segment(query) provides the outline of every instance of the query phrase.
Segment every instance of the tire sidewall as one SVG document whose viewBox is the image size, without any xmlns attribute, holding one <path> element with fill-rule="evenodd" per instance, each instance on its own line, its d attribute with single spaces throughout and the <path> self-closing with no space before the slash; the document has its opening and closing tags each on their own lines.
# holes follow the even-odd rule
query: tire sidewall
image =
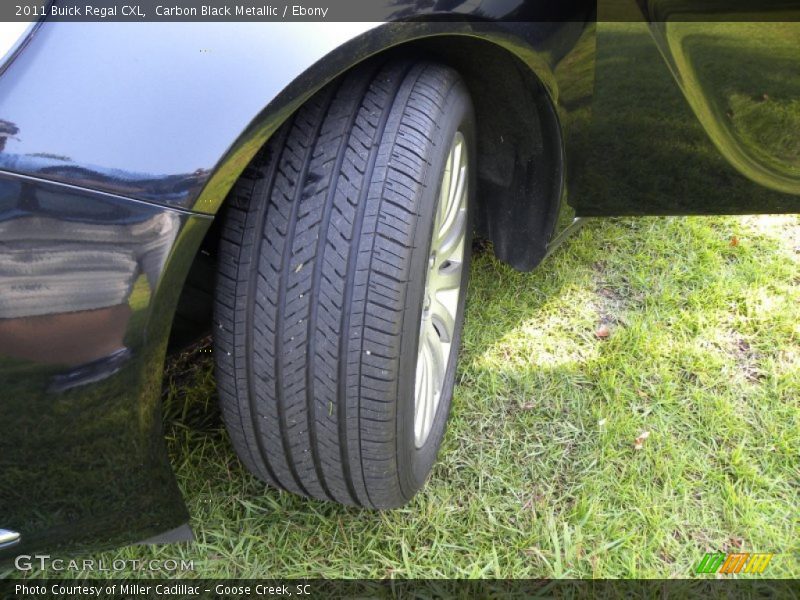
<svg viewBox="0 0 800 600">
<path fill-rule="evenodd" d="M 474 212 L 476 150 L 474 114 L 469 95 L 463 83 L 458 81 L 449 90 L 441 112 L 436 120 L 438 125 L 430 165 L 423 177 L 422 191 L 420 195 L 419 212 L 410 265 L 409 284 L 407 290 L 400 359 L 397 414 L 397 468 L 403 495 L 408 499 L 422 487 L 436 459 L 445 431 L 454 389 L 457 361 L 463 325 L 471 255 L 472 223 Z M 455 320 L 454 334 L 440 400 L 428 438 L 422 447 L 416 448 L 414 429 L 415 384 L 422 304 L 436 208 L 445 164 L 453 138 L 459 129 L 464 135 L 468 154 L 468 200 L 465 247 L 461 281 L 461 290 Z"/>
</svg>

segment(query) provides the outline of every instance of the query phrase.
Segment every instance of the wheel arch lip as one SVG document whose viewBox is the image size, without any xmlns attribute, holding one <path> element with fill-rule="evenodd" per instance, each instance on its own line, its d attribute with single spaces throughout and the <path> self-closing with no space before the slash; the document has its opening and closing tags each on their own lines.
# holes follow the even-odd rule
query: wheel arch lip
<svg viewBox="0 0 800 600">
<path fill-rule="evenodd" d="M 375 23 L 363 32 L 347 40 L 327 54 L 314 62 L 289 83 L 263 107 L 222 156 L 191 207 L 196 211 L 215 215 L 241 172 L 274 132 L 305 102 L 326 85 L 366 60 L 425 41 L 439 39 L 480 40 L 502 49 L 510 60 L 516 59 L 527 67 L 547 92 L 548 101 L 555 105 L 558 101 L 558 82 L 546 52 L 531 46 L 529 40 L 523 42 L 506 28 L 506 24 L 482 21 L 452 22 L 437 20 L 394 23 Z M 552 114 L 558 119 L 555 109 Z"/>
<path fill-rule="evenodd" d="M 536 89 L 530 89 L 529 99 L 509 98 L 509 103 L 520 102 L 535 111 L 541 128 L 538 132 L 530 131 L 524 152 L 517 151 L 514 181 L 509 183 L 504 191 L 505 199 L 487 210 L 481 209 L 477 225 L 483 235 L 494 242 L 495 254 L 502 260 L 521 270 L 532 270 L 554 247 L 550 244 L 566 225 L 561 221 L 575 212 L 567 204 L 567 148 L 565 141 L 569 136 L 560 104 L 561 76 L 557 72 L 562 55 L 552 49 L 560 46 L 571 51 L 574 43 L 586 33 L 587 23 L 574 23 L 519 24 L 479 21 L 463 22 L 419 21 L 413 23 L 381 23 L 348 40 L 315 62 L 282 89 L 257 115 L 221 158 L 192 206 L 193 210 L 209 214 L 217 213 L 240 174 L 273 133 L 305 102 L 321 89 L 362 62 L 408 49 L 412 52 L 431 41 L 477 42 L 496 49 L 513 68 L 524 72 Z M 523 155 L 528 156 L 537 133 L 545 137 L 542 142 L 547 160 L 534 182 L 531 175 L 519 175 Z M 493 190 L 483 190 L 481 197 L 492 197 Z"/>
<path fill-rule="evenodd" d="M 279 23 L 228 24 L 215 28 L 205 23 L 39 23 L 0 71 L 0 120 L 17 132 L 8 136 L 1 130 L 0 169 L 156 203 L 211 214 L 216 212 L 236 178 L 264 142 L 296 108 L 328 82 L 372 56 L 418 40 L 447 36 L 480 39 L 502 48 L 528 66 L 556 101 L 558 88 L 549 56 L 552 30 L 574 22 L 529 24 L 495 21 L 447 21 L 444 14 L 415 21 L 353 24 Z M 296 38 L 326 38 L 319 43 L 294 44 Z M 285 45 L 292 44 L 292 58 L 286 58 Z M 248 59 L 248 67 L 230 68 Z M 100 54 L 105 60 L 90 60 Z M 283 28 L 263 29 L 277 24 Z"/>
</svg>

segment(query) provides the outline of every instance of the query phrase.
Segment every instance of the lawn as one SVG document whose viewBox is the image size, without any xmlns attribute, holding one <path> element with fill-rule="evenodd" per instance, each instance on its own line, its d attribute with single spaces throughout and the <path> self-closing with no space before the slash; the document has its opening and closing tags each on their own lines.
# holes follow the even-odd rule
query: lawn
<svg viewBox="0 0 800 600">
<path fill-rule="evenodd" d="M 534 273 L 520 274 L 496 261 L 488 250 L 479 251 L 473 265 L 464 342 L 451 420 L 437 466 L 426 488 L 406 509 L 376 513 L 304 499 L 268 488 L 243 470 L 232 450 L 217 410 L 212 363 L 206 342 L 170 362 L 164 386 L 165 424 L 171 457 L 190 510 L 198 543 L 173 546 L 125 548 L 93 558 L 181 558 L 194 560 L 195 571 L 186 577 L 687 577 L 707 550 L 775 552 L 769 576 L 800 577 L 797 538 L 800 485 L 800 217 L 776 217 L 623 219 L 592 222 Z"/>
</svg>

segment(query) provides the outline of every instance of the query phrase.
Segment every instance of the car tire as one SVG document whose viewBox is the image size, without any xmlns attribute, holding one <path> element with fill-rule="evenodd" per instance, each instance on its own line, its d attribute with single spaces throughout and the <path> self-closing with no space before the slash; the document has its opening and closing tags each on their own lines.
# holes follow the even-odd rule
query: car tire
<svg viewBox="0 0 800 600">
<path fill-rule="evenodd" d="M 248 469 L 270 485 L 309 497 L 371 508 L 390 508 L 406 504 L 427 480 L 442 440 L 452 397 L 470 261 L 472 198 L 474 192 L 475 130 L 471 98 L 457 73 L 448 67 L 424 61 L 393 61 L 363 65 L 313 96 L 278 130 L 249 166 L 228 197 L 224 208 L 215 297 L 214 357 L 222 414 L 237 454 Z"/>
</svg>

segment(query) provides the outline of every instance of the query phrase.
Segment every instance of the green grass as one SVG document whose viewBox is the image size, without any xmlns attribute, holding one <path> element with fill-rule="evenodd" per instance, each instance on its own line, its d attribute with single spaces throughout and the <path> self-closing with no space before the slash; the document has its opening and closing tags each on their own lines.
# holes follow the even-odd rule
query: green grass
<svg viewBox="0 0 800 600">
<path fill-rule="evenodd" d="M 705 552 L 718 550 L 776 552 L 767 574 L 777 577 L 800 577 L 797 539 L 800 473 L 800 217 L 622 219 L 592 222 L 533 274 L 516 273 L 483 251 L 474 260 L 464 341 L 450 427 L 429 484 L 406 509 L 375 513 L 304 499 L 270 489 L 245 472 L 237 460 L 219 418 L 210 354 L 201 346 L 172 361 L 164 385 L 168 446 L 199 541 L 178 546 L 124 548 L 94 558 L 184 558 L 194 560 L 195 571 L 184 576 L 225 577 L 688 577 Z M 644 431 L 651 432 L 638 451 L 633 442 Z M 602 324 L 611 331 L 607 340 L 594 335 Z"/>
</svg>

